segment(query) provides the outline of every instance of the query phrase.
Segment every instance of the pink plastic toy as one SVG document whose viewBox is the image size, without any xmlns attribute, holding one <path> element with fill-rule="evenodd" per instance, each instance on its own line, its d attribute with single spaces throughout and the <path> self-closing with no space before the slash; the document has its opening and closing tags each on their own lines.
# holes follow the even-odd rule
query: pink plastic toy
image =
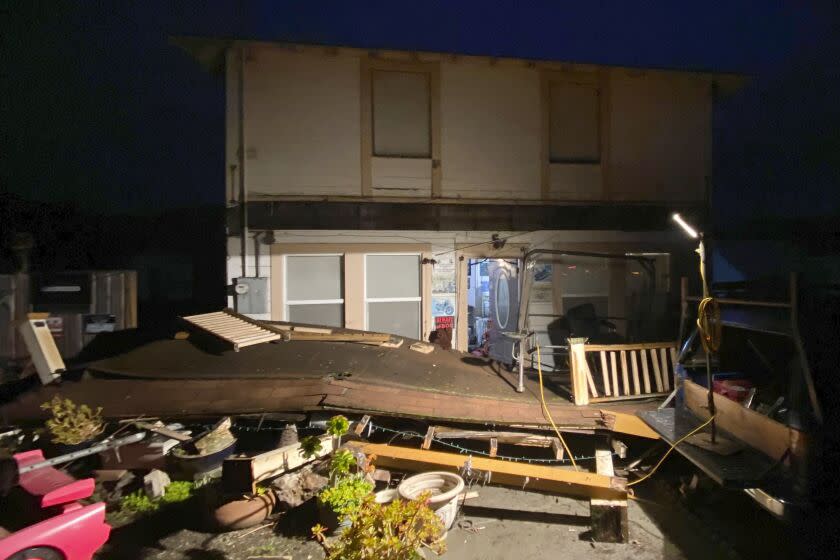
<svg viewBox="0 0 840 560">
<path fill-rule="evenodd" d="M 0 539 L 0 560 L 38 559 L 43 560 L 90 560 L 95 552 L 106 542 L 110 534 L 110 526 L 105 523 L 105 504 L 100 502 L 85 507 L 76 501 L 91 496 L 94 488 L 94 479 L 76 480 L 66 474 L 51 467 L 43 467 L 20 475 L 19 485 L 28 493 L 39 498 L 42 508 L 61 506 L 61 513 Z M 39 450 L 14 455 L 19 468 L 43 461 L 43 453 Z"/>
</svg>

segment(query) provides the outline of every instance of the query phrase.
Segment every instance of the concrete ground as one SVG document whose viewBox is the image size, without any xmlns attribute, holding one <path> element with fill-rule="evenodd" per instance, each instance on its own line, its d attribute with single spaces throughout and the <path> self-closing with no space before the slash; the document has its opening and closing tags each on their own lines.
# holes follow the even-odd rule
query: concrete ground
<svg viewBox="0 0 840 560">
<path fill-rule="evenodd" d="M 448 534 L 446 560 L 530 559 L 566 557 L 576 559 L 625 558 L 637 560 L 682 559 L 752 558 L 755 551 L 764 559 L 791 558 L 790 552 L 771 543 L 775 525 L 766 525 L 766 514 L 748 501 L 739 501 L 737 507 L 725 505 L 731 518 L 740 519 L 741 527 L 728 525 L 744 538 L 744 542 L 734 541 L 709 520 L 719 515 L 721 503 L 707 512 L 701 508 L 695 511 L 679 496 L 673 485 L 652 481 L 641 497 L 629 504 L 630 544 L 593 543 L 588 537 L 588 503 L 584 501 L 496 487 L 477 488 L 480 497 L 468 501 L 454 528 Z M 206 533 L 198 527 L 186 529 L 197 517 L 183 514 L 138 522 L 116 530 L 108 547 L 96 556 L 97 560 L 132 559 L 191 560 L 320 560 L 324 553 L 308 536 L 308 529 L 315 521 L 315 509 L 306 504 L 293 513 L 281 517 L 277 526 L 222 534 Z"/>
</svg>

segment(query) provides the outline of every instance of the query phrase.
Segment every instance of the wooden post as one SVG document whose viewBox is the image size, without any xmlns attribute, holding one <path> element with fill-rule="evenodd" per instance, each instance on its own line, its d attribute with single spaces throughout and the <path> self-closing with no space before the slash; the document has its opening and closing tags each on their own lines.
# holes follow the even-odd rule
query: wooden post
<svg viewBox="0 0 840 560">
<path fill-rule="evenodd" d="M 628 503 L 626 499 L 613 499 L 591 498 L 590 503 L 591 531 L 593 540 L 599 542 L 627 543 L 629 539 L 628 518 Z M 597 449 L 595 453 L 596 457 L 596 469 L 598 474 L 610 477 L 614 476 L 611 451 L 604 449 Z"/>
</svg>

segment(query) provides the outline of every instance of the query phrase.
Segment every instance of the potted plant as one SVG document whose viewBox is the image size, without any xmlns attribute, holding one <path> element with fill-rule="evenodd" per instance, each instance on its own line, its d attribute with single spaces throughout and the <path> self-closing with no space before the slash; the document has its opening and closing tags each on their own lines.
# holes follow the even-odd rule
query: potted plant
<svg viewBox="0 0 840 560">
<path fill-rule="evenodd" d="M 55 450 L 60 453 L 67 453 L 82 447 L 86 443 L 94 440 L 104 431 L 105 425 L 102 419 L 102 408 L 99 407 L 95 410 L 84 404 L 78 405 L 71 400 L 55 396 L 52 400 L 41 405 L 41 409 L 50 411 L 51 417 L 46 422 L 46 426 L 52 437 L 50 441 L 54 444 Z"/>
<path fill-rule="evenodd" d="M 376 503 L 372 496 L 366 496 L 352 517 L 350 525 L 332 544 L 326 541 L 326 528 L 318 524 L 312 528 L 312 534 L 325 550 L 328 560 L 410 560 L 423 559 L 419 552 L 422 547 L 427 547 L 437 554 L 445 553 L 445 544 L 439 537 L 444 531 L 443 522 L 426 504 L 430 495 L 427 491 L 416 499 L 408 501 L 394 501 L 387 505 Z"/>
</svg>

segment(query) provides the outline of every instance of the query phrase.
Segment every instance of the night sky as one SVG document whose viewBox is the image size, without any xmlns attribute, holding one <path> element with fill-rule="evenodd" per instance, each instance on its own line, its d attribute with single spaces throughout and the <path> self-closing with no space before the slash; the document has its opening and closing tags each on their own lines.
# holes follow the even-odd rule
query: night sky
<svg viewBox="0 0 840 560">
<path fill-rule="evenodd" d="M 735 71 L 755 76 L 746 93 L 724 103 L 718 117 L 717 201 L 728 219 L 774 212 L 780 207 L 810 215 L 837 212 L 837 195 L 829 196 L 838 180 L 838 105 L 832 97 L 838 83 L 837 19 L 828 2 L 821 4 L 782 1 L 648 2 L 502 2 L 445 0 L 417 2 L 280 1 L 213 3 L 148 0 L 141 2 L 72 2 L 8 3 L 3 15 L 2 146 L 1 188 L 31 200 L 71 202 L 92 213 L 147 213 L 200 204 L 224 203 L 224 92 L 221 77 L 207 74 L 183 52 L 167 42 L 170 35 L 201 35 L 510 56 L 638 66 Z M 737 202 L 755 196 L 748 207 Z"/>
</svg>

